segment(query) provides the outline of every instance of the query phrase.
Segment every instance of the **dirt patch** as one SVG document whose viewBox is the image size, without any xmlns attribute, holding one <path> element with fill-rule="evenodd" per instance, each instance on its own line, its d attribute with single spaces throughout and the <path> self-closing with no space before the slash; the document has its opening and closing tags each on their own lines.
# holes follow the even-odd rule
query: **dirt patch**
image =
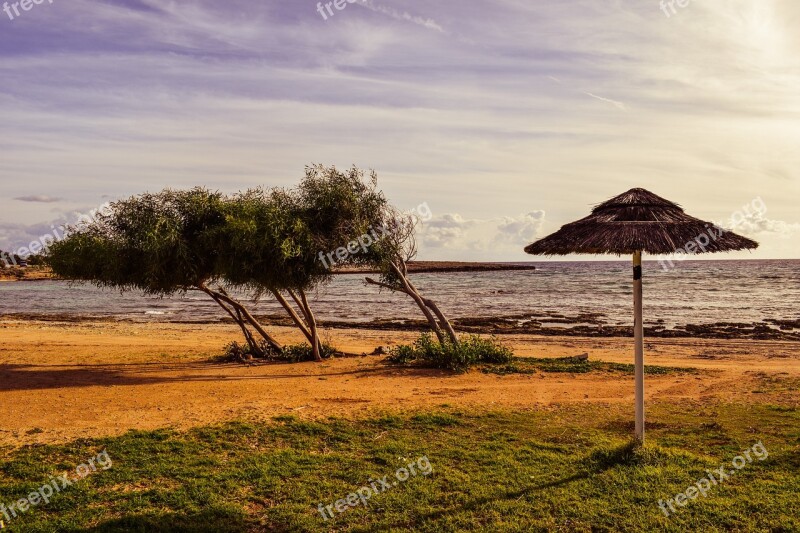
<svg viewBox="0 0 800 533">
<path fill-rule="evenodd" d="M 147 324 L 96 322 L 68 323 L 0 320 L 0 401 L 5 411 L 0 431 L 0 445 L 15 446 L 121 434 L 130 429 L 185 428 L 234 419 L 264 420 L 287 413 L 311 419 L 332 416 L 359 417 L 375 412 L 434 408 L 445 404 L 456 407 L 532 409 L 571 403 L 633 403 L 633 377 L 623 373 L 492 375 L 475 372 L 459 375 L 437 370 L 398 368 L 385 365 L 383 356 L 352 356 L 319 363 L 255 365 L 215 364 L 208 361 L 239 335 L 233 325 Z M 784 403 L 798 401 L 797 380 L 800 376 L 800 343 L 674 339 L 648 339 L 648 364 L 701 368 L 700 375 L 647 376 L 647 401 L 737 400 Z M 508 335 L 502 339 L 515 347 L 518 356 L 563 357 L 588 352 L 592 360 L 631 363 L 632 351 L 629 339 L 567 338 Z M 371 353 L 375 347 L 411 341 L 417 334 L 409 332 L 337 329 L 326 331 L 323 337 L 350 354 Z M 275 334 L 285 342 L 300 342 L 300 337 L 290 328 L 275 328 Z M 703 355 L 722 353 L 724 358 L 708 358 Z"/>
</svg>

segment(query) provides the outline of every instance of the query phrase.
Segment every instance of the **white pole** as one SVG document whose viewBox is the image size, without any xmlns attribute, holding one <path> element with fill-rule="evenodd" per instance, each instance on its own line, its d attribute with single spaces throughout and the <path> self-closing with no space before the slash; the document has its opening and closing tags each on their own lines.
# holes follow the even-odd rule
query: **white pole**
<svg viewBox="0 0 800 533">
<path fill-rule="evenodd" d="M 634 308 L 635 322 L 634 326 L 635 348 L 635 431 L 637 442 L 644 444 L 645 424 L 644 397 L 644 360 L 642 306 L 643 289 L 642 284 L 642 252 L 638 251 L 633 254 L 634 280 L 633 286 L 634 298 Z"/>
</svg>

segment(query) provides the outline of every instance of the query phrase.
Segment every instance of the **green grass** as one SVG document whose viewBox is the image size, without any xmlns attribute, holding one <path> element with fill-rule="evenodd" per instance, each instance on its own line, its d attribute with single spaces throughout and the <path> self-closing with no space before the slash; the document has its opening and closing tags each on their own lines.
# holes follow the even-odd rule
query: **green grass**
<svg viewBox="0 0 800 533">
<path fill-rule="evenodd" d="M 414 413 L 388 413 L 358 422 L 336 419 L 313 422 L 282 415 L 268 423 L 233 423 L 181 432 L 167 430 L 129 433 L 121 437 L 78 441 L 62 446 L 36 446 L 5 452 L 0 468 L 0 504 L 13 502 L 46 483 L 50 474 L 71 469 L 106 448 L 114 463 L 110 470 L 98 472 L 11 522 L 10 531 L 467 531 L 800 531 L 800 411 L 791 405 L 696 404 L 654 404 L 649 411 L 648 445 L 641 449 L 629 447 L 631 409 L 617 406 L 580 405 L 521 412 L 471 412 L 450 408 Z M 761 440 L 769 452 L 767 461 L 755 461 L 703 498 L 691 502 L 668 520 L 657 507 L 658 499 L 668 499 Z M 318 503 L 330 504 L 379 477 L 386 475 L 424 455 L 434 468 L 430 476 L 416 476 L 371 499 L 370 508 L 354 507 L 326 523 L 317 511 Z"/>
<path fill-rule="evenodd" d="M 597 361 L 584 361 L 559 358 L 542 358 L 514 357 L 511 363 L 500 365 L 484 365 L 479 368 L 485 373 L 502 375 L 515 374 L 533 374 L 537 372 L 557 373 L 616 372 L 630 374 L 634 374 L 634 365 L 630 364 L 616 363 Z M 695 374 L 700 372 L 696 369 L 689 367 L 670 367 L 650 365 L 645 365 L 644 373 L 650 375 L 661 375 L 685 373 Z"/>
</svg>

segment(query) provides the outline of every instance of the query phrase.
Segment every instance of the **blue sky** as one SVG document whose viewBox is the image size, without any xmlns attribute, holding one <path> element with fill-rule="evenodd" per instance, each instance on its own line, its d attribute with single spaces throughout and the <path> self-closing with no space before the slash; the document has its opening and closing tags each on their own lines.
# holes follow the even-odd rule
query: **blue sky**
<svg viewBox="0 0 800 533">
<path fill-rule="evenodd" d="M 590 211 L 591 206 L 632 187 L 642 186 L 683 205 L 691 215 L 722 222 L 759 197 L 768 210 L 750 215 L 736 229 L 762 242 L 761 250 L 726 257 L 795 258 L 800 242 L 800 5 L 794 0 L 696 0 L 665 15 L 658 1 L 506 0 L 479 1 L 359 0 L 323 20 L 314 1 L 264 1 L 46 0 L 15 16 L 0 11 L 0 128 L 3 140 L 0 171 L 0 249 L 16 248 L 110 200 L 146 191 L 200 185 L 231 192 L 257 185 L 289 186 L 298 181 L 307 163 L 375 168 L 382 187 L 399 207 L 409 209 L 425 201 L 435 216 L 421 235 L 421 259 L 528 260 L 521 247 Z"/>
</svg>

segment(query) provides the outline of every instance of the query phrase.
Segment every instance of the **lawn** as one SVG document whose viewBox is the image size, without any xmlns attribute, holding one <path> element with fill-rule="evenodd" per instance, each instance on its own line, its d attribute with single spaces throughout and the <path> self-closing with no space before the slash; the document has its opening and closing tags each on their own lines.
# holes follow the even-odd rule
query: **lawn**
<svg viewBox="0 0 800 533">
<path fill-rule="evenodd" d="M 630 448 L 628 438 L 631 428 L 629 407 L 592 405 L 560 406 L 523 412 L 468 411 L 443 405 L 432 412 L 387 413 L 356 421 L 337 419 L 305 421 L 287 415 L 264 423 L 239 422 L 181 432 L 169 430 L 130 433 L 116 438 L 77 441 L 68 445 L 28 447 L 4 452 L 0 469 L 0 503 L 9 505 L 49 482 L 51 475 L 69 471 L 105 449 L 113 462 L 108 470 L 98 470 L 6 524 L 10 531 L 456 531 L 800 531 L 800 415 L 796 407 L 761 404 L 655 404 L 650 407 L 648 444 L 640 449 Z M 765 460 L 752 460 L 728 479 L 666 517 L 658 505 L 724 465 L 760 441 L 769 453 Z M 419 472 L 371 497 L 366 508 L 360 503 L 326 521 L 317 507 L 331 505 L 386 475 L 393 482 L 397 470 L 425 456 L 432 470 L 429 475 Z"/>
</svg>

